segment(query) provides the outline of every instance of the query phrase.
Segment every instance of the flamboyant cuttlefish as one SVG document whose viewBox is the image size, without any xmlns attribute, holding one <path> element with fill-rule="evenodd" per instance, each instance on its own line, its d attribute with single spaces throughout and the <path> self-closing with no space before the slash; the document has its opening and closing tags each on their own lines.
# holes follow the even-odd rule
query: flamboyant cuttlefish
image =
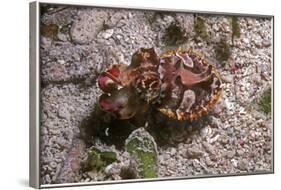
<svg viewBox="0 0 281 190">
<path fill-rule="evenodd" d="M 213 65 L 209 64 L 202 56 L 190 49 L 178 49 L 165 52 L 158 56 L 153 48 L 146 49 L 141 48 L 133 54 L 130 65 L 122 64 L 115 64 L 99 75 L 98 82 L 100 89 L 105 93 L 100 96 L 99 105 L 102 110 L 112 113 L 119 119 L 128 119 L 139 113 L 145 112 L 149 106 L 153 106 L 167 116 L 179 120 L 194 120 L 208 113 L 209 109 L 214 105 L 220 96 L 222 91 L 220 77 Z"/>
</svg>

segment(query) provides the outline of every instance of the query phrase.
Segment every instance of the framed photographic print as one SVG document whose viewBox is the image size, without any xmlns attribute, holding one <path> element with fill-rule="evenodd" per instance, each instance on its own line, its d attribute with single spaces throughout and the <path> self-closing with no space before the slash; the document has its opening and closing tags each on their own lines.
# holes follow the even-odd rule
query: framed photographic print
<svg viewBox="0 0 281 190">
<path fill-rule="evenodd" d="M 155 180 L 167 180 L 242 175 L 269 174 L 274 172 L 273 157 L 273 125 L 274 57 L 273 53 L 274 19 L 273 15 L 260 15 L 193 11 L 187 10 L 171 10 L 158 8 L 128 7 L 109 7 L 92 5 L 33 2 L 30 6 L 30 185 L 37 188 L 131 182 L 139 182 Z"/>
</svg>

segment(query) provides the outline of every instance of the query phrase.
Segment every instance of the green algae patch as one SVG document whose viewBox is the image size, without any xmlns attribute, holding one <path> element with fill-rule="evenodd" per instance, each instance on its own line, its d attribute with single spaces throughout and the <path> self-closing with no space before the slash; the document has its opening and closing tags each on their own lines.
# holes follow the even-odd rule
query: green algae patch
<svg viewBox="0 0 281 190">
<path fill-rule="evenodd" d="M 208 40 L 209 37 L 206 30 L 206 26 L 204 18 L 200 16 L 195 16 L 194 21 L 194 28 L 196 37 L 200 37 L 204 40 Z"/>
<path fill-rule="evenodd" d="M 272 91 L 270 87 L 269 89 L 265 90 L 261 96 L 258 102 L 258 106 L 260 110 L 267 114 L 271 113 L 271 92 L 272 94 L 271 90 Z"/>
<path fill-rule="evenodd" d="M 224 66 L 224 62 L 228 60 L 231 55 L 231 50 L 229 45 L 226 41 L 225 39 L 221 39 L 219 43 L 215 45 L 215 50 L 216 58 L 222 65 L 223 66 Z"/>
<path fill-rule="evenodd" d="M 132 133 L 128 138 L 126 141 L 126 151 L 129 152 L 133 159 L 136 161 L 137 165 L 138 174 L 139 178 L 153 178 L 157 177 L 157 169 L 158 171 L 157 162 L 157 149 L 156 144 L 153 138 L 144 128 L 140 128 L 132 132 Z"/>
<path fill-rule="evenodd" d="M 236 16 L 232 16 L 231 19 L 232 33 L 232 45 L 233 43 L 234 37 L 239 38 L 240 38 L 240 26 L 238 22 L 238 20 Z"/>
<path fill-rule="evenodd" d="M 111 151 L 102 151 L 94 147 L 92 148 L 91 148 L 88 154 L 88 158 L 85 164 L 84 165 L 84 170 L 87 171 L 96 170 L 94 171 L 99 171 L 103 169 L 108 165 L 116 161 L 117 161 L 117 156 L 115 152 Z"/>
</svg>

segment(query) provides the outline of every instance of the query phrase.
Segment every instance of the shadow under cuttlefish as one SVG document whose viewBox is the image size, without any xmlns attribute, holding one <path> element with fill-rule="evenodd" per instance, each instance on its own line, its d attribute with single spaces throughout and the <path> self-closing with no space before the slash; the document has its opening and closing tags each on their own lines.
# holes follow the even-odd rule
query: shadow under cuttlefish
<svg viewBox="0 0 281 190">
<path fill-rule="evenodd" d="M 133 131 L 141 127 L 145 127 L 145 128 L 150 134 L 154 139 L 158 146 L 162 146 L 175 145 L 179 143 L 184 141 L 189 138 L 195 133 L 199 131 L 210 122 L 209 115 L 204 116 L 194 121 L 181 121 L 174 119 L 169 118 L 157 110 L 153 108 L 149 109 L 146 113 L 136 116 L 130 119 L 122 120 L 117 119 L 109 113 L 103 111 L 95 104 L 95 108 L 92 112 L 89 117 L 83 119 L 80 125 L 81 137 L 89 147 L 95 144 L 95 140 L 98 139 L 102 142 L 108 145 L 114 145 L 118 149 L 123 149 L 125 144 L 126 140 Z"/>
</svg>

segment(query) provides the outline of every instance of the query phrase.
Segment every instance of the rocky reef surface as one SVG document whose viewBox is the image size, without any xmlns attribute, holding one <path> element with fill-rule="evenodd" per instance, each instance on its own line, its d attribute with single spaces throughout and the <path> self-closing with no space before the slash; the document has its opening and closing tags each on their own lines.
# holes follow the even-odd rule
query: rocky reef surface
<svg viewBox="0 0 281 190">
<path fill-rule="evenodd" d="M 41 9 L 41 41 L 40 45 L 41 87 L 41 134 L 40 139 L 41 161 L 40 168 L 42 184 L 49 184 L 147 178 L 168 177 L 183 177 L 207 175 L 253 173 L 264 173 L 272 171 L 272 134 L 273 130 L 271 110 L 272 60 L 272 22 L 270 18 L 240 17 L 150 11 L 43 5 Z M 115 63 L 129 64 L 133 53 L 141 47 L 147 48 L 154 47 L 158 53 L 177 47 L 192 48 L 203 55 L 220 73 L 223 84 L 223 95 L 207 116 L 192 122 L 169 119 L 155 109 L 144 115 L 128 120 L 117 120 L 110 115 L 99 110 L 97 102 L 101 92 L 96 83 L 97 76 L 106 68 Z"/>
</svg>

